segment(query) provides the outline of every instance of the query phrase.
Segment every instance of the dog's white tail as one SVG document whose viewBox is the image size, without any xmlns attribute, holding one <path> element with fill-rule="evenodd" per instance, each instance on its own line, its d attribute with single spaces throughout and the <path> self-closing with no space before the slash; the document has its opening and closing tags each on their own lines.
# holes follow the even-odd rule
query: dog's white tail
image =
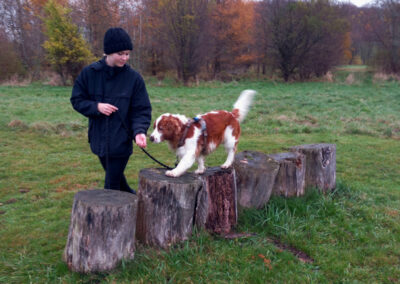
<svg viewBox="0 0 400 284">
<path fill-rule="evenodd" d="M 233 111 L 232 112 L 235 117 L 241 122 L 245 119 L 252 103 L 254 97 L 256 93 L 256 91 L 252 90 L 245 90 L 243 91 L 242 91 L 239 97 L 235 103 L 233 107 Z"/>
</svg>

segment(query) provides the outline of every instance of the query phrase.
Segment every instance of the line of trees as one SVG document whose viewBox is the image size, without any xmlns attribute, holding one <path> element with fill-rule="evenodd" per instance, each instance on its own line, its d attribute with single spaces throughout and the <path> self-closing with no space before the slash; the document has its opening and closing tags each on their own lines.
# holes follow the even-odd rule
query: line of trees
<svg viewBox="0 0 400 284">
<path fill-rule="evenodd" d="M 328 0 L 265 0 L 259 1 L 231 0 L 16 0 L 0 0 L 0 80 L 8 79 L 14 74 L 31 76 L 33 80 L 40 79 L 43 72 L 51 67 L 60 75 L 64 84 L 71 82 L 83 66 L 102 56 L 103 35 L 110 26 L 120 26 L 126 29 L 135 43 L 130 64 L 142 72 L 161 77 L 172 70 L 184 84 L 199 78 L 224 80 L 242 76 L 249 72 L 261 75 L 279 75 L 285 80 L 303 80 L 324 75 L 337 64 L 369 64 L 389 73 L 400 73 L 400 0 L 377 0 L 373 6 L 358 8 L 350 4 L 341 4 Z"/>
</svg>

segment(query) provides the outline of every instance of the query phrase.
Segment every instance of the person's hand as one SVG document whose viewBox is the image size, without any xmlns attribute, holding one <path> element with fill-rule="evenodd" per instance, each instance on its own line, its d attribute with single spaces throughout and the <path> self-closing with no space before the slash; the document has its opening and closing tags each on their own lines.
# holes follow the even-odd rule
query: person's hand
<svg viewBox="0 0 400 284">
<path fill-rule="evenodd" d="M 107 116 L 109 116 L 114 112 L 118 111 L 118 108 L 116 106 L 106 103 L 98 103 L 97 108 L 99 112 Z"/>
<path fill-rule="evenodd" d="M 147 144 L 147 139 L 145 134 L 137 134 L 135 137 L 135 141 L 138 146 L 142 148 L 146 148 Z"/>
</svg>

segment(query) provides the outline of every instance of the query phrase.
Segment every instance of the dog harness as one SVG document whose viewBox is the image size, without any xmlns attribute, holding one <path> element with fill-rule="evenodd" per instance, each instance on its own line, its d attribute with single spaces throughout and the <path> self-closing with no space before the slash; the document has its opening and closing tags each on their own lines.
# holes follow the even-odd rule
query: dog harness
<svg viewBox="0 0 400 284">
<path fill-rule="evenodd" d="M 206 152 L 207 138 L 208 134 L 207 131 L 206 122 L 200 117 L 197 116 L 187 122 L 183 133 L 178 144 L 178 147 L 180 147 L 184 145 L 185 143 L 185 139 L 187 135 L 187 133 L 190 127 L 195 123 L 200 123 L 201 129 L 201 134 L 203 137 L 204 146 L 203 144 L 202 154 Z"/>
</svg>

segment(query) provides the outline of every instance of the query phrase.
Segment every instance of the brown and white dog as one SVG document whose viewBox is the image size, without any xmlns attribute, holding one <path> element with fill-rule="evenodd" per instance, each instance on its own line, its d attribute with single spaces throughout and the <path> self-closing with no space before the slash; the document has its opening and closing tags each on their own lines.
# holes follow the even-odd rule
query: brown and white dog
<svg viewBox="0 0 400 284">
<path fill-rule="evenodd" d="M 166 176 L 178 177 L 187 171 L 194 163 L 197 159 L 198 164 L 198 168 L 194 173 L 199 174 L 204 173 L 206 169 L 204 163 L 205 155 L 209 154 L 215 150 L 222 142 L 228 154 L 225 162 L 220 167 L 227 168 L 231 166 L 233 162 L 240 134 L 240 124 L 244 119 L 248 112 L 254 96 L 256 92 L 252 90 L 244 90 L 234 105 L 232 112 L 221 110 L 217 111 L 213 111 L 197 116 L 195 122 L 183 115 L 166 113 L 157 118 L 154 124 L 154 130 L 150 137 L 150 141 L 157 143 L 167 141 L 171 149 L 175 151 L 179 162 L 177 166 L 172 170 L 166 171 Z M 204 138 L 204 129 L 206 132 L 206 138 Z"/>
</svg>

